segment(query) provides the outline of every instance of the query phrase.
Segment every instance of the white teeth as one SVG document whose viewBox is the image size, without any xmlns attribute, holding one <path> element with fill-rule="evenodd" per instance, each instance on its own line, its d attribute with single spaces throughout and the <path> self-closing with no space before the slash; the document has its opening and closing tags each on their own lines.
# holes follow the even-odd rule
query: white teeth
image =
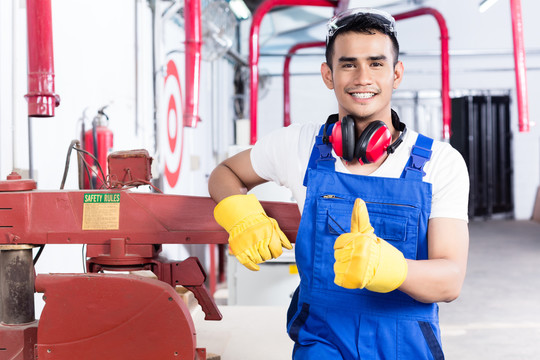
<svg viewBox="0 0 540 360">
<path fill-rule="evenodd" d="M 356 98 L 366 99 L 369 98 L 373 97 L 376 94 L 374 93 L 352 93 L 351 95 Z"/>
</svg>

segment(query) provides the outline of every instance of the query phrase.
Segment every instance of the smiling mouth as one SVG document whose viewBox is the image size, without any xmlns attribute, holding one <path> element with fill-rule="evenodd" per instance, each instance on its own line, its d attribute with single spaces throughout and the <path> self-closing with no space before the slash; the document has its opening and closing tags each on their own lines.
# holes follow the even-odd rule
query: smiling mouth
<svg viewBox="0 0 540 360">
<path fill-rule="evenodd" d="M 355 93 L 350 93 L 351 95 L 352 96 L 359 99 L 367 99 L 371 98 L 377 94 L 373 92 L 353 92 Z"/>
</svg>

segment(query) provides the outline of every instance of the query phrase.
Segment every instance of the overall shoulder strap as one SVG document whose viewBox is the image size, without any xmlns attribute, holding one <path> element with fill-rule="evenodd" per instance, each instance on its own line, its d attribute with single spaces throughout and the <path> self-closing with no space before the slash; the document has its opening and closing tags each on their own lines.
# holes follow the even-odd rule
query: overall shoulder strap
<svg viewBox="0 0 540 360">
<path fill-rule="evenodd" d="M 401 175 L 401 178 L 418 180 L 422 182 L 422 178 L 427 174 L 423 170 L 424 165 L 430 160 L 432 152 L 431 149 L 434 140 L 421 134 L 419 134 L 415 144 L 412 148 L 410 157 Z"/>
<path fill-rule="evenodd" d="M 304 176 L 303 185 L 307 187 L 307 173 L 309 169 L 315 169 L 319 167 L 325 167 L 329 168 L 334 169 L 334 164 L 336 160 L 332 155 L 332 148 L 331 144 L 324 139 L 325 128 L 326 126 L 326 132 L 331 132 L 333 124 L 328 125 L 328 123 L 321 126 L 319 133 L 316 137 L 314 146 L 313 146 L 307 168 Z"/>
</svg>

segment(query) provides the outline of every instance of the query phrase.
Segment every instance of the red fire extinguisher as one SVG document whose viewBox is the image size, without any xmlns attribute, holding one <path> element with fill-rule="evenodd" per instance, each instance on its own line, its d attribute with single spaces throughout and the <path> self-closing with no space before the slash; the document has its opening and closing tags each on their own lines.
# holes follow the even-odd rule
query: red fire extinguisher
<svg viewBox="0 0 540 360">
<path fill-rule="evenodd" d="M 113 145 L 113 133 L 108 127 L 109 118 L 104 111 L 107 106 L 103 106 L 98 111 L 92 122 L 92 128 L 84 132 L 83 148 L 94 156 L 95 159 L 88 155 L 84 155 L 86 162 L 93 169 L 88 169 L 84 177 L 84 189 L 99 189 L 105 187 L 104 182 L 108 173 L 107 162 L 107 156 L 112 151 Z"/>
</svg>

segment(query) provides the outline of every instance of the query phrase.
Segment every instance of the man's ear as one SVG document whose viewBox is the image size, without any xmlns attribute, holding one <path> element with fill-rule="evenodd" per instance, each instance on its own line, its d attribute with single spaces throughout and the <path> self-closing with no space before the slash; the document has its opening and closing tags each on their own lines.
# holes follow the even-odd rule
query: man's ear
<svg viewBox="0 0 540 360">
<path fill-rule="evenodd" d="M 328 64 L 325 62 L 321 64 L 321 73 L 323 81 L 327 87 L 327 88 L 331 90 L 334 89 L 333 82 L 333 76 L 332 71 Z"/>
<path fill-rule="evenodd" d="M 397 89 L 399 86 L 402 80 L 404 71 L 404 67 L 402 62 L 400 61 L 398 61 L 394 68 L 394 78 L 393 89 Z"/>
</svg>

